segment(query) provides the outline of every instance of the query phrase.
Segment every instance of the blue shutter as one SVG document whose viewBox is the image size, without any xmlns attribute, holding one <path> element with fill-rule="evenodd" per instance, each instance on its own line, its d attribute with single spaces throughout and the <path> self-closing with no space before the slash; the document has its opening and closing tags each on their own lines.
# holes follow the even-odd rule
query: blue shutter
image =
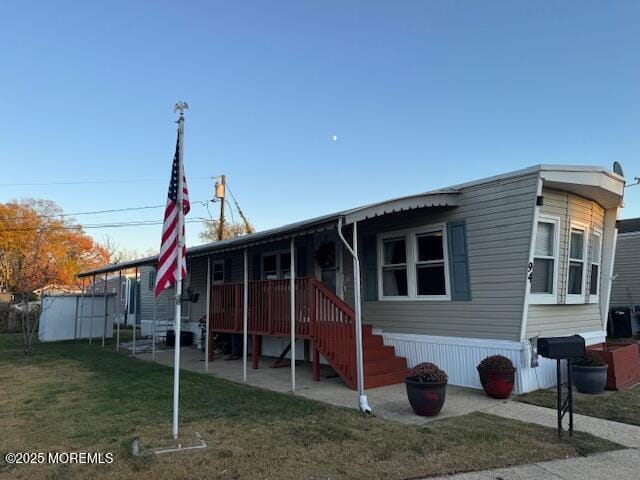
<svg viewBox="0 0 640 480">
<path fill-rule="evenodd" d="M 232 274 L 232 257 L 228 257 L 224 259 L 224 269 L 223 273 L 224 279 L 224 283 L 229 283 L 231 282 Z"/>
<path fill-rule="evenodd" d="M 468 261 L 468 252 L 466 234 L 466 223 L 463 221 L 454 221 L 447 224 L 448 247 L 449 259 L 449 270 L 451 279 L 451 299 L 455 301 L 467 301 L 471 300 L 471 296 Z"/>
<path fill-rule="evenodd" d="M 296 254 L 295 252 L 296 258 L 296 277 L 307 277 L 307 266 L 308 262 L 307 253 L 307 247 L 305 245 L 296 247 Z"/>
<path fill-rule="evenodd" d="M 375 234 L 363 237 L 362 246 L 364 257 L 364 263 L 365 267 L 364 272 L 365 294 L 364 296 L 366 301 L 378 301 L 378 287 L 377 264 L 377 243 Z"/>
</svg>

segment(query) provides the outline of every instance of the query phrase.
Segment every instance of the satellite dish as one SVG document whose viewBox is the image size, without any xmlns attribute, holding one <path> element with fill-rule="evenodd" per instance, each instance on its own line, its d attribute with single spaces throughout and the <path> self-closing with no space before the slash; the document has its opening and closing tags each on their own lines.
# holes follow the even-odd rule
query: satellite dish
<svg viewBox="0 0 640 480">
<path fill-rule="evenodd" d="M 623 177 L 624 177 L 622 166 L 619 162 L 615 161 L 614 161 L 613 165 L 613 169 L 614 173 L 615 173 Z"/>
</svg>

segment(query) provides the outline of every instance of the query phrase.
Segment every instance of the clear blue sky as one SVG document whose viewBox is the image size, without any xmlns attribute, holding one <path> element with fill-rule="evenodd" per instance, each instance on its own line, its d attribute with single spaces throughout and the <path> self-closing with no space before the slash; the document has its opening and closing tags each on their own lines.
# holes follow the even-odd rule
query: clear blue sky
<svg viewBox="0 0 640 480">
<path fill-rule="evenodd" d="M 191 105 L 186 124 L 185 160 L 192 200 L 203 200 L 212 195 L 210 176 L 225 173 L 248 218 L 261 229 L 389 197 L 423 191 L 541 163 L 571 163 L 610 166 L 615 159 L 623 163 L 628 177 L 640 176 L 640 2 L 634 1 L 350 1 L 204 1 L 12 2 L 4 4 L 0 18 L 2 115 L 0 119 L 1 183 L 129 179 L 152 180 L 138 183 L 71 186 L 0 186 L 0 201 L 26 196 L 53 199 L 69 212 L 165 203 L 170 164 L 175 141 L 173 102 L 186 99 Z M 107 232 L 128 248 L 159 248 L 159 226 L 89 231 L 99 239 Z M 160 219 L 162 209 L 77 218 L 88 223 Z M 640 186 L 628 191 L 623 217 L 640 216 Z M 188 225 L 188 244 L 198 243 L 198 225 Z M 207 216 L 204 206 L 194 205 L 193 216 Z"/>
</svg>

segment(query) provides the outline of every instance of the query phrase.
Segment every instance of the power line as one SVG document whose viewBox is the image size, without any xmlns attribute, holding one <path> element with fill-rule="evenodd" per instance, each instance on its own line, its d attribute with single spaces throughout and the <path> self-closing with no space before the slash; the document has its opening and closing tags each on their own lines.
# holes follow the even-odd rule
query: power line
<svg viewBox="0 0 640 480">
<path fill-rule="evenodd" d="M 37 218 L 51 218 L 72 217 L 84 215 L 102 214 L 107 213 L 130 211 L 137 211 L 141 210 L 161 208 L 167 206 L 164 204 L 156 205 L 136 207 L 125 207 L 117 209 L 112 209 L 93 211 L 77 212 L 73 213 L 42 215 L 37 215 Z M 0 217 L 0 220 L 8 221 L 15 220 L 20 220 L 24 217 L 15 216 L 13 217 Z M 203 201 L 192 201 L 191 204 L 200 204 L 206 207 L 209 200 Z"/>
<path fill-rule="evenodd" d="M 116 228 L 132 226 L 151 226 L 163 224 L 163 221 L 151 220 L 147 220 L 145 221 L 136 221 L 112 223 L 67 226 L 56 226 L 40 228 L 38 227 L 12 227 L 0 229 L 0 231 L 40 231 L 73 230 L 77 230 L 107 228 Z M 201 217 L 185 220 L 185 223 L 200 223 L 208 219 Z"/>
<path fill-rule="evenodd" d="M 13 186 L 53 186 L 86 185 L 109 184 L 136 183 L 159 182 L 166 182 L 166 179 L 115 179 L 113 180 L 95 180 L 64 182 L 34 182 L 12 183 L 0 183 L 0 187 Z M 210 180 L 210 177 L 191 177 L 188 181 L 201 180 Z"/>
</svg>

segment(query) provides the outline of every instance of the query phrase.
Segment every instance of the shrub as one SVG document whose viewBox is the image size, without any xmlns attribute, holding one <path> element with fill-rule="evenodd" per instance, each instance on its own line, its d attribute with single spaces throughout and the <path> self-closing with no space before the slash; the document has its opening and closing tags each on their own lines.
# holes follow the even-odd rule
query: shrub
<svg viewBox="0 0 640 480">
<path fill-rule="evenodd" d="M 605 366 L 608 364 L 597 355 L 589 351 L 587 351 L 584 357 L 580 359 L 574 360 L 571 363 L 576 366 Z"/>
<path fill-rule="evenodd" d="M 448 381 L 448 377 L 446 373 L 436 365 L 432 363 L 420 363 L 411 370 L 409 376 L 421 383 L 445 383 Z"/>
<path fill-rule="evenodd" d="M 509 358 L 499 355 L 495 355 L 487 357 L 479 363 L 479 368 L 480 368 L 492 371 L 506 371 L 514 369 L 514 366 L 512 362 Z"/>
</svg>

